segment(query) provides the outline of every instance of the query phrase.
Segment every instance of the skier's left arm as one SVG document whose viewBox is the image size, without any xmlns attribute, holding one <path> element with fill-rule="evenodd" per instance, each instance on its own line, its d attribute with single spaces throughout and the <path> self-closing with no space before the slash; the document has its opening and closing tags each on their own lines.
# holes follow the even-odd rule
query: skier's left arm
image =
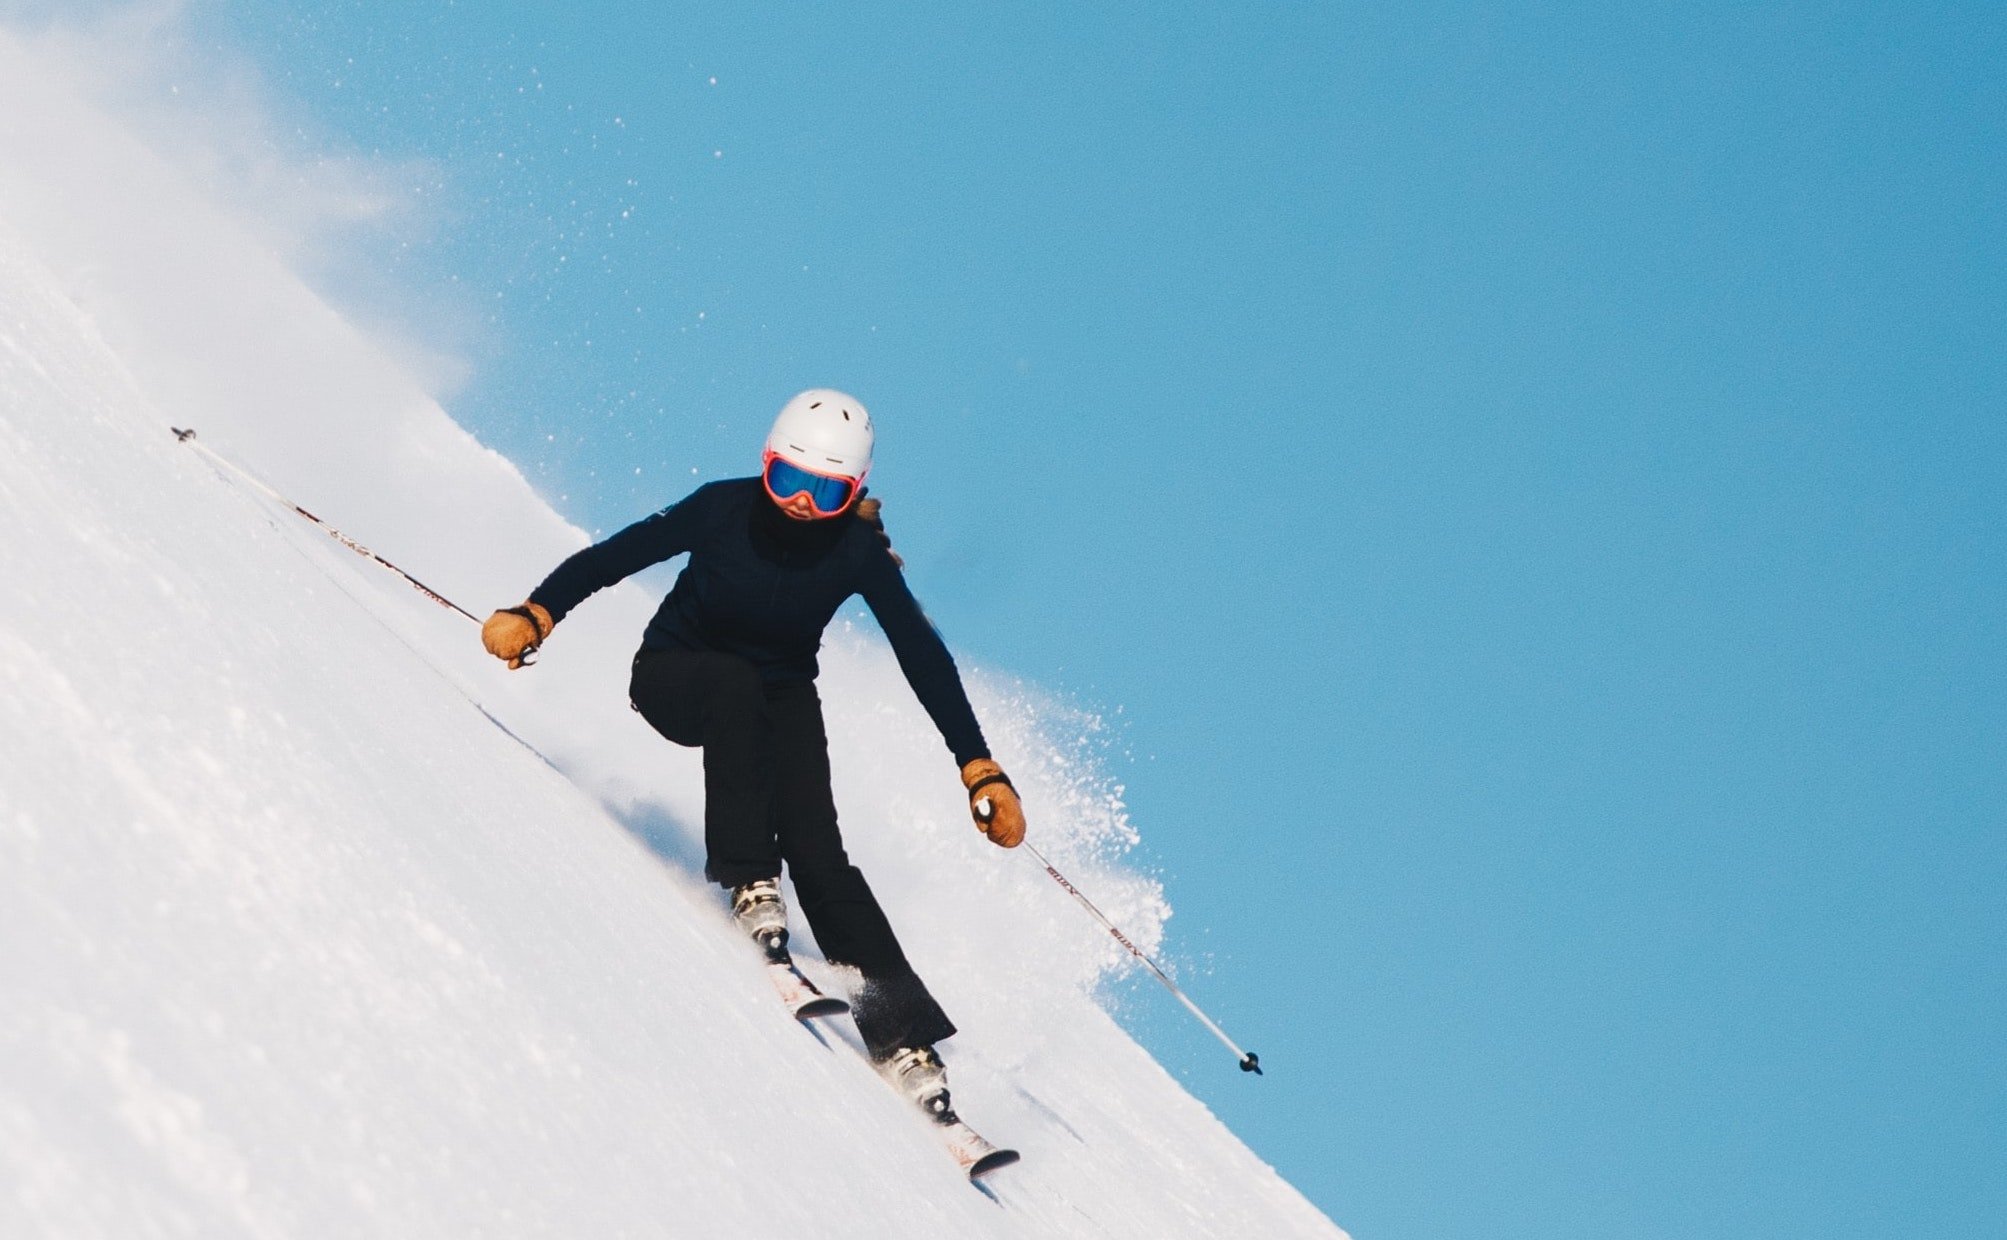
<svg viewBox="0 0 2007 1240">
<path fill-rule="evenodd" d="M 1004 847 L 1015 847 L 1024 837 L 1025 825 L 1020 801 L 1007 776 L 992 759 L 951 653 L 911 592 L 899 564 L 886 547 L 869 555 L 865 582 L 860 591 L 888 639 L 904 675 L 953 752 L 970 798 L 971 812 L 977 824 L 992 841 Z"/>
</svg>

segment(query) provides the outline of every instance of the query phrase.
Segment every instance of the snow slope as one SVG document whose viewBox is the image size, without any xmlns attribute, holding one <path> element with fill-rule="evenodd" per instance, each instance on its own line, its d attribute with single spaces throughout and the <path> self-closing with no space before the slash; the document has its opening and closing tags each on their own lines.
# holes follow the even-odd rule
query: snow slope
<svg viewBox="0 0 2007 1240">
<path fill-rule="evenodd" d="M 1117 951 L 1024 857 L 991 849 L 968 825 L 949 757 L 869 627 L 834 635 L 824 683 L 847 838 L 963 1034 L 943 1048 L 965 1114 L 1027 1155 L 986 1193 L 968 1185 L 842 1034 L 821 1040 L 785 1019 L 696 871 L 697 759 L 662 742 L 624 708 L 624 667 L 654 598 L 635 582 L 594 599 L 565 623 L 537 669 L 512 675 L 480 653 L 473 628 L 216 469 L 167 432 L 193 422 L 204 439 L 476 612 L 514 601 L 584 537 L 545 506 L 512 466 L 476 443 L 386 354 L 298 281 L 275 239 L 225 213 L 92 94 L 52 50 L 0 31 L 0 565 L 10 596 L 0 620 L 0 1236 L 286 1236 L 1342 1236 L 1169 1078 L 1093 1001 Z M 975 677 L 976 704 L 1049 852 L 1148 945 L 1168 914 L 1156 886 L 1118 863 L 1130 833 L 1119 798 L 1076 737 L 1094 725 L 1008 682 Z"/>
</svg>

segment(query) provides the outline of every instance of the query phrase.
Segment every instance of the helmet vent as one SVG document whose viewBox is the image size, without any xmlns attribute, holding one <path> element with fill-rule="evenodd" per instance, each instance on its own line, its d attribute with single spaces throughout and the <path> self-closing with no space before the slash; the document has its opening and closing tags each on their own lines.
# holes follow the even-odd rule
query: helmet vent
<svg viewBox="0 0 2007 1240">
<path fill-rule="evenodd" d="M 818 401 L 811 403 L 808 407 L 811 409 L 819 409 L 822 402 Z"/>
</svg>

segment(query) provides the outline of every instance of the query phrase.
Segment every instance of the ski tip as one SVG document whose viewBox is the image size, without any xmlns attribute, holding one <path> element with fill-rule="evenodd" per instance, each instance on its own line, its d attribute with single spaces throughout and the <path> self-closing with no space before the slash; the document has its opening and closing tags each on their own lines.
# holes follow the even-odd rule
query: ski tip
<svg viewBox="0 0 2007 1240">
<path fill-rule="evenodd" d="M 817 996 L 795 1007 L 793 1013 L 796 1019 L 803 1020 L 844 1015 L 850 1011 L 848 1003 L 841 999 L 828 996 Z"/>
<path fill-rule="evenodd" d="M 1260 1065 L 1258 1057 L 1254 1052 L 1247 1052 L 1240 1062 L 1240 1067 L 1243 1072 L 1249 1072 L 1259 1075 L 1263 1075 L 1263 1071 Z"/>
<path fill-rule="evenodd" d="M 1010 1149 L 996 1149 L 970 1164 L 967 1175 L 972 1182 L 978 1180 L 992 1172 L 1020 1161 L 1021 1157 L 1017 1151 Z"/>
</svg>

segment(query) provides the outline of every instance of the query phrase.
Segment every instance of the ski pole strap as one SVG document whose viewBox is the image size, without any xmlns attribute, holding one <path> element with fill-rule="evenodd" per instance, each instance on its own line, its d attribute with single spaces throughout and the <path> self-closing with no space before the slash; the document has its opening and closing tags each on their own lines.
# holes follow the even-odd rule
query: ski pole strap
<svg viewBox="0 0 2007 1240">
<path fill-rule="evenodd" d="M 521 606 L 502 609 L 505 613 L 519 616 L 528 620 L 537 634 L 538 643 L 547 638 L 548 633 L 539 620 L 535 611 L 526 604 Z"/>
<path fill-rule="evenodd" d="M 1008 777 L 1002 771 L 982 777 L 968 787 L 969 796 L 973 799 L 983 788 L 999 783 L 1007 787 L 1011 787 L 1015 792 L 1014 786 Z"/>
</svg>

